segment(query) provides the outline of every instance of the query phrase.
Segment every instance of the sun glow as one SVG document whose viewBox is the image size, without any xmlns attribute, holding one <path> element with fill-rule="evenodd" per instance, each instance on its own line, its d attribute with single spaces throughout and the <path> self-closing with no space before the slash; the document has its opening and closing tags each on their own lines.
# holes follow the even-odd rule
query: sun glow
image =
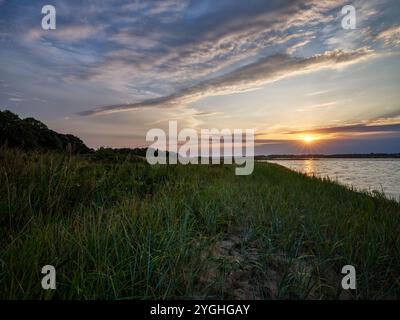
<svg viewBox="0 0 400 320">
<path fill-rule="evenodd" d="M 306 136 L 302 137 L 303 142 L 305 142 L 305 143 L 309 144 L 317 140 L 317 138 L 311 135 L 304 135 Z"/>
</svg>

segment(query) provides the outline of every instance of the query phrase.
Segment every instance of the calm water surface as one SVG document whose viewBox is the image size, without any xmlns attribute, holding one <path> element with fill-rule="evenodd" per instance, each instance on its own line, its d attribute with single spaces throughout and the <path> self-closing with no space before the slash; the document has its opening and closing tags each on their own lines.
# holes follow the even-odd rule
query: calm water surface
<svg viewBox="0 0 400 320">
<path fill-rule="evenodd" d="M 388 197 L 400 201 L 400 159 L 309 159 L 307 160 L 268 160 L 268 162 L 279 164 L 296 171 L 304 173 L 308 175 L 315 175 L 321 177 L 327 177 L 340 183 L 351 186 L 359 190 L 365 190 L 370 191 L 377 190 L 384 193 Z"/>
</svg>

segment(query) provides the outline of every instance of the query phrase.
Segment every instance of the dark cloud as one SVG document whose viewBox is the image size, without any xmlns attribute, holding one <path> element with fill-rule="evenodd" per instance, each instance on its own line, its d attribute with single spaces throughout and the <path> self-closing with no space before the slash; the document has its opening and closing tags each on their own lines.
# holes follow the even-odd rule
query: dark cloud
<svg viewBox="0 0 400 320">
<path fill-rule="evenodd" d="M 319 141 L 318 143 L 313 146 L 306 146 L 299 141 L 289 140 L 285 140 L 273 143 L 256 143 L 255 148 L 255 155 L 290 154 L 356 154 L 379 153 L 400 153 L 400 138 L 398 137 L 372 137 L 361 139 L 335 139 Z"/>
<path fill-rule="evenodd" d="M 386 124 L 378 125 L 358 124 L 354 124 L 356 125 L 339 126 L 309 130 L 293 131 L 287 133 L 292 134 L 301 134 L 305 133 L 312 134 L 330 134 L 353 133 L 400 133 L 400 124 Z"/>
</svg>

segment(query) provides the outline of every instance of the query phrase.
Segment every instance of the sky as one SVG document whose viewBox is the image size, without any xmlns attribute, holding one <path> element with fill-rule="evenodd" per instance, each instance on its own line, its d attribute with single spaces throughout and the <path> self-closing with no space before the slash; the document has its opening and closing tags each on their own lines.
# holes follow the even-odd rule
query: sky
<svg viewBox="0 0 400 320">
<path fill-rule="evenodd" d="M 214 0 L 106 1 L 0 0 L 0 110 L 8 109 L 24 117 L 36 117 L 55 131 L 77 135 L 90 147 L 135 147 L 149 145 L 145 140 L 146 132 L 153 128 L 167 129 L 169 120 L 177 120 L 179 128 L 208 129 L 255 129 L 256 154 L 343 153 L 400 153 L 400 5 L 398 0 L 356 0 L 352 1 L 330 0 Z M 56 30 L 42 30 L 42 6 L 50 4 L 56 8 Z M 345 30 L 342 26 L 342 7 L 351 4 L 356 10 L 356 29 Z"/>
</svg>

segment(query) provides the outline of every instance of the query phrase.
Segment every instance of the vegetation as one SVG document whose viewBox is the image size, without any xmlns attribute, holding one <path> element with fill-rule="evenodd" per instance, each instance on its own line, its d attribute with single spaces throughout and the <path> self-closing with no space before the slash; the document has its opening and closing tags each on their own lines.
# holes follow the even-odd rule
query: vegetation
<svg viewBox="0 0 400 320">
<path fill-rule="evenodd" d="M 400 205 L 381 196 L 355 192 L 330 181 L 307 177 L 274 164 L 257 163 L 251 176 L 235 176 L 233 166 L 224 165 L 188 166 L 179 165 L 151 166 L 133 157 L 115 160 L 51 152 L 24 151 L 2 147 L 0 153 L 0 298 L 7 299 L 57 299 L 198 298 L 290 298 L 375 299 L 400 297 Z M 341 268 L 347 264 L 355 265 L 357 272 L 357 291 L 341 290 Z M 40 268 L 46 264 L 55 265 L 57 272 L 57 290 L 42 290 Z"/>
<path fill-rule="evenodd" d="M 5 145 L 20 148 L 26 150 L 35 150 L 39 149 L 44 150 L 68 151 L 74 153 L 87 153 L 91 151 L 79 138 L 70 134 L 61 134 L 49 129 L 45 124 L 33 118 L 20 119 L 19 116 L 7 110 L 3 111 L 0 110 L 0 146 Z"/>
</svg>

